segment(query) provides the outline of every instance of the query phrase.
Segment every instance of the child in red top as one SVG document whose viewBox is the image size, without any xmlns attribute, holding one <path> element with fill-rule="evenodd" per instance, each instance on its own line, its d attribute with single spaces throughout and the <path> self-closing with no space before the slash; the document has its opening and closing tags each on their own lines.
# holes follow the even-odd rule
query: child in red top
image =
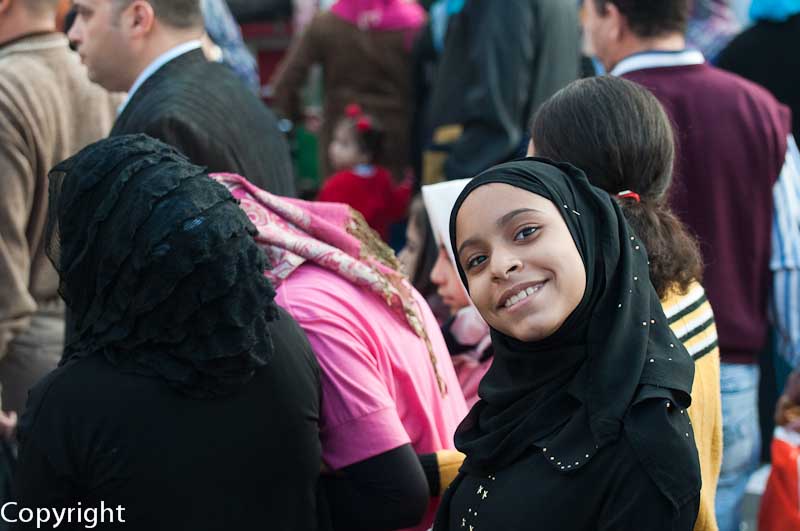
<svg viewBox="0 0 800 531">
<path fill-rule="evenodd" d="M 390 224 L 399 221 L 405 217 L 412 193 L 412 184 L 410 178 L 398 185 L 394 183 L 391 173 L 385 168 L 371 163 L 382 148 L 383 133 L 371 117 L 363 113 L 359 105 L 351 104 L 346 109 L 345 116 L 341 118 L 334 130 L 333 139 L 329 147 L 329 158 L 332 166 L 337 172 L 326 180 L 317 198 L 320 201 L 346 203 L 362 214 L 370 226 L 386 241 Z"/>
</svg>

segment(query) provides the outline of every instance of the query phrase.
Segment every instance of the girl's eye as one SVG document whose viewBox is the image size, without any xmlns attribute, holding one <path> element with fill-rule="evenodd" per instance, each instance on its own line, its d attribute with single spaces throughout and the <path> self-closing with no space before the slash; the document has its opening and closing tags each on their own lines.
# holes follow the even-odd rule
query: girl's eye
<svg viewBox="0 0 800 531">
<path fill-rule="evenodd" d="M 540 227 L 530 226 L 532 227 L 526 227 L 522 229 L 515 235 L 514 240 L 517 241 L 523 240 L 534 234 Z"/>
<path fill-rule="evenodd" d="M 470 259 L 467 262 L 467 268 L 468 270 L 478 266 L 482 264 L 486 259 L 485 255 L 481 255 Z"/>
</svg>

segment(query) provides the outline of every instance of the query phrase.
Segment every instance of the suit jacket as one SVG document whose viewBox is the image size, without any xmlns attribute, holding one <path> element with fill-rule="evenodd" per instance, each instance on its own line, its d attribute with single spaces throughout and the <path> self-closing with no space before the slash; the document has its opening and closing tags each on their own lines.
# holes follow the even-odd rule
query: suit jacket
<svg viewBox="0 0 800 531">
<path fill-rule="evenodd" d="M 198 49 L 184 54 L 168 62 L 147 79 L 134 94 L 114 124 L 111 135 L 144 133 L 161 140 L 179 149 L 194 163 L 206 166 L 210 172 L 227 172 L 240 174 L 259 187 L 279 195 L 294 196 L 295 187 L 288 145 L 279 129 L 274 115 L 243 83 L 229 68 L 206 60 L 202 51 Z"/>
</svg>

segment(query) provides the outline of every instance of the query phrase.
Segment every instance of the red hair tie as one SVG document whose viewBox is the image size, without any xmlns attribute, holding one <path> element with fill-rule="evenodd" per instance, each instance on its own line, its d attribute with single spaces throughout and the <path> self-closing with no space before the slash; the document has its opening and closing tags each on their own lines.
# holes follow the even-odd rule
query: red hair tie
<svg viewBox="0 0 800 531">
<path fill-rule="evenodd" d="M 345 113 L 348 117 L 352 119 L 356 119 L 360 117 L 363 113 L 361 106 L 355 103 L 352 103 L 347 105 L 345 109 Z"/>
<path fill-rule="evenodd" d="M 641 201 L 640 195 L 630 190 L 625 190 L 618 193 L 617 197 L 621 199 L 633 199 L 636 203 L 640 203 Z"/>
<path fill-rule="evenodd" d="M 356 123 L 356 127 L 359 132 L 363 133 L 367 132 L 371 130 L 372 126 L 371 122 L 369 118 L 365 116 L 360 116 Z"/>
</svg>

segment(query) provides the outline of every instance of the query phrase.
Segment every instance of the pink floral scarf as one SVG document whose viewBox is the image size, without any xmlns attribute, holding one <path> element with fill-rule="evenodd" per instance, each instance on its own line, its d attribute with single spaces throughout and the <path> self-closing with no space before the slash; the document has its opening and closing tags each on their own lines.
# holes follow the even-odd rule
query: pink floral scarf
<svg viewBox="0 0 800 531">
<path fill-rule="evenodd" d="M 368 225 L 361 215 L 347 205 L 336 203 L 310 202 L 273 195 L 258 188 L 239 175 L 218 172 L 210 177 L 227 187 L 258 230 L 256 241 L 267 256 L 272 268 L 264 273 L 276 288 L 299 267 L 308 261 L 333 272 L 357 286 L 370 291 L 384 301 L 391 311 L 403 320 L 426 344 L 441 392 L 446 394 L 446 387 L 439 373 L 433 348 L 424 326 L 411 286 L 400 270 L 399 264 L 393 252 Z"/>
</svg>

